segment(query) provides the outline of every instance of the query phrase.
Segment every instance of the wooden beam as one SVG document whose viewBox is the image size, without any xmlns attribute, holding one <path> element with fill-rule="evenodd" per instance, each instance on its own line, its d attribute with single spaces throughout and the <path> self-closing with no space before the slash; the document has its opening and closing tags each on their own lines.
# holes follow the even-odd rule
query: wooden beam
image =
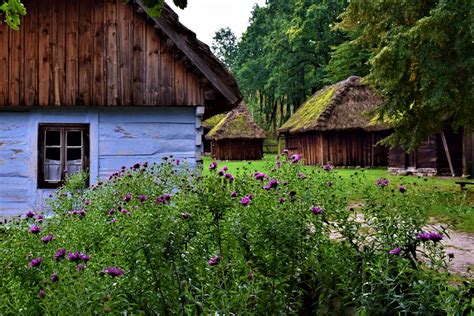
<svg viewBox="0 0 474 316">
<path fill-rule="evenodd" d="M 450 169 L 453 178 L 455 175 L 451 159 L 448 146 L 445 135 L 444 130 L 441 134 L 441 136 L 444 148 L 447 158 Z"/>
</svg>

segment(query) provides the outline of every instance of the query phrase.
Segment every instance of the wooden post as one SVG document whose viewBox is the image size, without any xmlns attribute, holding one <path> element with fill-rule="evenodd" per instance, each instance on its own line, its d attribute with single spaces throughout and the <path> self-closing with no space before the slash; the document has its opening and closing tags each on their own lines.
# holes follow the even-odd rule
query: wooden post
<svg viewBox="0 0 474 316">
<path fill-rule="evenodd" d="M 447 158 L 450 169 L 453 178 L 455 175 L 451 159 L 450 155 L 449 150 L 446 139 L 444 132 L 444 130 L 441 134 L 443 144 L 444 148 Z"/>
</svg>

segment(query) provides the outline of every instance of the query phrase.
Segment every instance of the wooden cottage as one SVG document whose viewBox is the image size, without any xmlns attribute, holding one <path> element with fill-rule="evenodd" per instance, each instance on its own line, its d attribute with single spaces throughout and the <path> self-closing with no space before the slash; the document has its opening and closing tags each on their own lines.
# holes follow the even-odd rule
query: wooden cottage
<svg viewBox="0 0 474 316">
<path fill-rule="evenodd" d="M 223 113 L 212 116 L 212 117 L 207 119 L 202 122 L 203 132 L 203 147 L 204 153 L 208 154 L 211 153 L 211 140 L 207 139 L 206 138 L 205 136 L 221 121 L 226 117 L 227 113 Z"/>
<path fill-rule="evenodd" d="M 455 133 L 447 127 L 442 133 L 432 136 L 427 139 L 415 150 L 409 153 L 401 148 L 391 149 L 388 156 L 389 162 L 389 171 L 396 174 L 407 174 L 425 176 L 439 175 L 464 176 L 474 176 L 474 132 L 466 128 Z"/>
<path fill-rule="evenodd" d="M 264 130 L 254 122 L 251 114 L 242 102 L 237 108 L 229 113 L 206 135 L 206 139 L 211 140 L 211 154 L 215 159 L 224 160 L 258 160 L 263 158 L 263 141 L 266 136 Z"/>
<path fill-rule="evenodd" d="M 280 137 L 285 137 L 287 148 L 293 153 L 302 153 L 306 164 L 312 165 L 330 162 L 337 166 L 360 166 L 364 167 L 387 166 L 387 148 L 375 144 L 389 134 L 385 127 L 372 124 L 370 118 L 366 113 L 381 104 L 382 99 L 374 94 L 368 86 L 362 83 L 360 77 L 351 77 L 346 80 L 324 88 L 318 92 L 302 105 L 294 115 L 278 130 Z"/>
<path fill-rule="evenodd" d="M 141 1 L 103 0 L 24 0 L 28 14 L 24 17 L 19 31 L 10 30 L 4 23 L 0 27 L 0 216 L 7 216 L 29 209 L 42 209 L 44 198 L 50 195 L 50 190 L 60 186 L 66 174 L 87 170 L 93 183 L 98 177 L 106 177 L 124 165 L 131 165 L 137 162 L 160 162 L 162 157 L 172 155 L 193 165 L 201 159 L 202 143 L 201 119 L 205 111 L 208 116 L 232 110 L 241 102 L 242 97 L 234 78 L 202 42 L 178 21 L 178 17 L 166 4 L 160 17 L 151 17 Z"/>
</svg>

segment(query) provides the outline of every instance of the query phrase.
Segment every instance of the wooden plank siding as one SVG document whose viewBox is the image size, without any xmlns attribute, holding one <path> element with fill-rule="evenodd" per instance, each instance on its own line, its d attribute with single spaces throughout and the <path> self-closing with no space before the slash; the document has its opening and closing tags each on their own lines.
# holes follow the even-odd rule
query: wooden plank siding
<svg viewBox="0 0 474 316">
<path fill-rule="evenodd" d="M 28 13 L 22 20 L 22 26 L 19 31 L 10 30 L 5 23 L 0 25 L 0 107 L 61 106 L 201 106 L 205 104 L 205 92 L 210 89 L 216 91 L 204 80 L 204 75 L 191 63 L 150 19 L 137 13 L 136 6 L 126 3 L 122 0 L 24 0 Z"/>
<path fill-rule="evenodd" d="M 211 153 L 213 158 L 220 160 L 259 160 L 263 158 L 263 139 L 222 139 L 224 140 L 212 141 L 211 144 Z"/>
<path fill-rule="evenodd" d="M 330 162 L 337 166 L 346 166 L 379 167 L 388 165 L 387 156 L 388 151 L 386 147 L 376 145 L 376 143 L 387 136 L 387 132 L 344 131 L 330 131 L 326 132 L 312 132 L 286 136 L 286 145 L 291 153 L 298 153 L 302 154 L 306 165 L 321 165 Z"/>
</svg>

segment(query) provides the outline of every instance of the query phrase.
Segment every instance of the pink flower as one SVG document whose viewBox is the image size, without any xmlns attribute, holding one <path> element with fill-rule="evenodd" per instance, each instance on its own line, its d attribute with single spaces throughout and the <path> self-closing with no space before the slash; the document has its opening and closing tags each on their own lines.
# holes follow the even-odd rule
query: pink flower
<svg viewBox="0 0 474 316">
<path fill-rule="evenodd" d="M 312 207 L 312 209 L 311 210 L 314 215 L 321 215 L 323 212 L 323 208 L 319 207 Z"/>
<path fill-rule="evenodd" d="M 219 257 L 221 256 L 215 256 L 213 257 L 209 260 L 207 264 L 212 267 L 212 266 L 216 266 L 219 262 L 221 258 Z"/>
<path fill-rule="evenodd" d="M 217 167 L 217 163 L 216 162 L 212 162 L 209 167 L 209 170 L 215 170 Z"/>
<path fill-rule="evenodd" d="M 240 203 L 244 206 L 248 206 L 251 202 L 251 198 L 248 196 L 243 197 L 240 201 Z"/>
<path fill-rule="evenodd" d="M 395 248 L 389 251 L 389 254 L 394 255 L 399 255 L 401 251 L 401 249 L 402 248 L 398 247 L 396 248 Z"/>
<path fill-rule="evenodd" d="M 41 227 L 37 226 L 33 225 L 35 226 L 31 226 L 29 230 L 30 233 L 34 234 L 38 234 L 42 231 Z"/>
<path fill-rule="evenodd" d="M 116 267 L 112 266 L 114 267 L 109 267 L 103 270 L 103 273 L 107 274 L 113 277 L 118 277 L 124 275 L 124 270 L 118 267 Z"/>
<path fill-rule="evenodd" d="M 31 268 L 35 267 L 39 267 L 41 264 L 43 260 L 41 257 L 37 257 L 39 258 L 36 258 L 30 261 L 29 266 Z"/>
<path fill-rule="evenodd" d="M 42 242 L 46 244 L 50 242 L 54 239 L 54 235 L 52 234 L 50 234 L 46 236 L 41 238 Z"/>
</svg>

